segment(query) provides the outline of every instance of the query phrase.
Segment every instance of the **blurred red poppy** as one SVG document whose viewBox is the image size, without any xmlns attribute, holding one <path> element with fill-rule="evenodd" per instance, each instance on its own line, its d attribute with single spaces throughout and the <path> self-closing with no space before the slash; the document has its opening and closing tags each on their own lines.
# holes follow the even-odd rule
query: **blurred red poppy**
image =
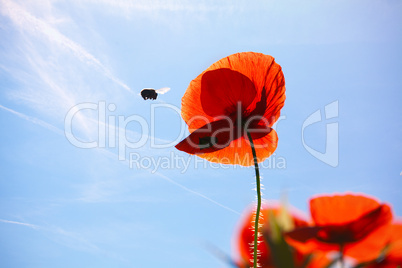
<svg viewBox="0 0 402 268">
<path fill-rule="evenodd" d="M 366 261 L 374 259 L 380 255 L 388 240 L 390 233 L 390 225 L 392 218 L 391 208 L 385 204 L 381 204 L 373 198 L 362 195 L 357 195 L 347 194 L 345 195 L 323 196 L 311 199 L 310 204 L 310 210 L 313 222 L 313 226 L 299 228 L 286 234 L 287 242 L 302 252 L 310 252 L 314 250 L 337 251 L 342 250 L 343 254 L 354 258 L 359 261 Z"/>
<path fill-rule="evenodd" d="M 377 263 L 367 266 L 367 268 L 394 268 L 398 266 L 402 266 L 402 222 L 392 224 L 390 228 L 391 236 L 388 242 L 388 247 L 385 251 L 384 258 L 380 259 Z"/>
<path fill-rule="evenodd" d="M 250 149 L 249 143 L 245 130 L 249 131 L 256 147 L 258 162 L 262 162 L 274 152 L 277 146 L 277 134 L 271 127 L 278 119 L 285 100 L 285 80 L 280 66 L 275 62 L 273 57 L 259 53 L 249 52 L 244 52 L 231 55 L 218 61 L 209 67 L 190 83 L 182 99 L 182 107 L 181 114 L 188 127 L 191 134 L 175 147 L 190 154 L 195 154 L 212 162 L 249 166 L 254 164 Z"/>
<path fill-rule="evenodd" d="M 299 252 L 292 252 L 286 243 L 282 243 L 282 232 L 288 231 L 298 227 L 307 226 L 308 222 L 304 220 L 302 216 L 298 215 L 294 212 L 288 213 L 284 207 L 276 206 L 264 206 L 261 211 L 262 215 L 259 220 L 261 234 L 258 238 L 259 242 L 257 247 L 259 255 L 258 260 L 259 267 L 266 268 L 280 267 L 284 266 L 289 267 L 293 267 L 293 264 L 298 264 L 304 261 L 303 255 L 299 254 Z M 251 208 L 244 216 L 239 228 L 239 232 L 237 234 L 235 245 L 241 259 L 239 267 L 253 267 L 253 250 L 254 232 L 255 210 Z M 282 266 L 278 266 L 277 262 L 282 262 Z M 275 256 L 271 253 L 275 251 Z"/>
</svg>

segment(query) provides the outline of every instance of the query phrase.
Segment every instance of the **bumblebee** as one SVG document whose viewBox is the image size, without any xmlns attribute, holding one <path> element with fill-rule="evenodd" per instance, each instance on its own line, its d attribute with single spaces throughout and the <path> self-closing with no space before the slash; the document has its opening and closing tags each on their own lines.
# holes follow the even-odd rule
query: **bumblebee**
<svg viewBox="0 0 402 268">
<path fill-rule="evenodd" d="M 144 100 L 150 99 L 154 100 L 157 99 L 158 94 L 155 89 L 147 88 L 146 88 L 141 91 L 141 96 L 142 96 Z"/>
<path fill-rule="evenodd" d="M 155 100 L 157 99 L 158 93 L 161 94 L 163 94 L 169 91 L 170 89 L 171 88 L 165 87 L 156 90 L 152 88 L 144 88 L 141 92 L 141 96 L 142 96 L 144 100 L 150 99 Z"/>
</svg>

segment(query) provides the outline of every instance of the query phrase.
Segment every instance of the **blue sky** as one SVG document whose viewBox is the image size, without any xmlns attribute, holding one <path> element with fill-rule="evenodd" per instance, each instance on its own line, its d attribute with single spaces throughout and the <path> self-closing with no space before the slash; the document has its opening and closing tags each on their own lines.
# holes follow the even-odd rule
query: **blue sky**
<svg viewBox="0 0 402 268">
<path fill-rule="evenodd" d="M 228 267 L 204 246 L 209 243 L 234 256 L 232 241 L 241 213 L 255 200 L 253 168 L 217 166 L 177 151 L 174 147 L 175 141 L 185 137 L 187 132 L 178 113 L 182 96 L 191 80 L 214 62 L 235 52 L 254 51 L 272 55 L 283 68 L 287 89 L 287 99 L 277 126 L 279 142 L 276 154 L 262 164 L 264 196 L 267 200 L 277 200 L 285 195 L 293 206 L 307 213 L 307 202 L 311 196 L 324 193 L 362 192 L 392 204 L 395 215 L 402 216 L 400 190 L 402 186 L 402 122 L 401 118 L 402 82 L 400 75 L 402 68 L 402 2 L 393 0 L 381 1 L 235 1 L 92 1 L 18 1 L 0 0 L 0 119 L 2 123 L 0 159 L 0 267 Z M 154 101 L 145 101 L 137 94 L 145 87 L 171 87 L 170 91 Z M 80 148 L 66 137 L 66 125 L 72 136 L 82 142 L 99 142 L 95 148 Z M 327 143 L 331 165 L 313 156 L 311 151 L 325 153 Z M 313 113 L 321 113 L 321 121 L 305 126 Z M 325 106 L 335 103 L 328 111 L 336 116 L 326 119 Z M 124 139 L 134 148 L 118 147 Z M 66 120 L 67 115 L 74 115 L 71 121 Z M 77 113 L 77 106 L 86 108 Z"/>
</svg>

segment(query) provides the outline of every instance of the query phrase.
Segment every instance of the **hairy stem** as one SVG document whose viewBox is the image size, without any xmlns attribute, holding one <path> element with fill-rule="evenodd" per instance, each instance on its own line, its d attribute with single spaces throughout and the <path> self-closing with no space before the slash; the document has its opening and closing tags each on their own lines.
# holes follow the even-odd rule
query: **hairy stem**
<svg viewBox="0 0 402 268">
<path fill-rule="evenodd" d="M 247 130 L 247 135 L 250 142 L 250 143 L 253 156 L 256 174 L 256 181 L 257 201 L 257 206 L 256 213 L 255 226 L 254 241 L 254 245 L 253 264 L 254 268 L 257 268 L 258 257 L 257 254 L 258 243 L 259 223 L 259 218 L 261 206 L 261 198 L 260 179 L 259 168 L 258 164 L 257 157 L 253 141 L 251 135 Z"/>
</svg>

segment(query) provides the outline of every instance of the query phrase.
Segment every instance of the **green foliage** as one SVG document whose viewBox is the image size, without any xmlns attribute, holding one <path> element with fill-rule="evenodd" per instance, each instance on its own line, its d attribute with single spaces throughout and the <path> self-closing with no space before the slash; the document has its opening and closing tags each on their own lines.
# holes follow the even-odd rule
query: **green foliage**
<svg viewBox="0 0 402 268">
<path fill-rule="evenodd" d="M 269 226 L 269 233 L 264 230 L 263 233 L 264 239 L 268 244 L 271 251 L 272 260 L 276 267 L 281 268 L 295 268 L 294 258 L 292 250 L 285 240 L 283 235 L 284 231 L 291 227 L 293 223 L 292 219 L 284 208 L 276 218 L 272 211 L 270 211 L 268 220 Z"/>
</svg>

